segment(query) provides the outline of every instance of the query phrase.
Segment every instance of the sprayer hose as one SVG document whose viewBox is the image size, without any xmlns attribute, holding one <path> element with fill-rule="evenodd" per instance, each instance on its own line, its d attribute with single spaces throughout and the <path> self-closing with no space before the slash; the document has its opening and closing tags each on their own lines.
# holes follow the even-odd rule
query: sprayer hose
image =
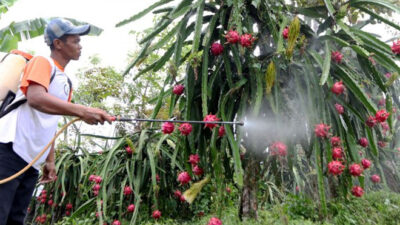
<svg viewBox="0 0 400 225">
<path fill-rule="evenodd" d="M 0 184 L 3 184 L 8 182 L 14 179 L 23 173 L 31 167 L 47 150 L 54 142 L 59 135 L 69 126 L 75 122 L 79 121 L 80 119 L 81 118 L 76 118 L 74 119 L 63 126 L 56 134 L 52 139 L 43 149 L 30 163 L 18 172 L 15 174 L 9 177 L 2 180 L 0 180 Z"/>
</svg>

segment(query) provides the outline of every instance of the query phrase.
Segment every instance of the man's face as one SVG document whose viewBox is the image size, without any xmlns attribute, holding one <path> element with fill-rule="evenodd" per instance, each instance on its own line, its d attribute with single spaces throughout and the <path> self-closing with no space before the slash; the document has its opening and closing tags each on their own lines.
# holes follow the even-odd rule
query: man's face
<svg viewBox="0 0 400 225">
<path fill-rule="evenodd" d="M 62 44 L 60 46 L 65 58 L 74 60 L 78 60 L 81 54 L 81 51 L 82 47 L 80 44 L 80 36 L 78 35 L 68 35 L 65 42 L 62 42 Z"/>
</svg>

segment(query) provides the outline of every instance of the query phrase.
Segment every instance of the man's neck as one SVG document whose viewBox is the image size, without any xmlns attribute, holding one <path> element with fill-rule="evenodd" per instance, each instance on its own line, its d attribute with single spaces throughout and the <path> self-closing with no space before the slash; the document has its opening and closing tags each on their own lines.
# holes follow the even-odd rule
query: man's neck
<svg viewBox="0 0 400 225">
<path fill-rule="evenodd" d="M 61 65 L 64 69 L 66 67 L 70 60 L 71 59 L 65 59 L 62 55 L 55 51 L 52 51 L 50 56 L 60 64 L 60 67 Z"/>
</svg>

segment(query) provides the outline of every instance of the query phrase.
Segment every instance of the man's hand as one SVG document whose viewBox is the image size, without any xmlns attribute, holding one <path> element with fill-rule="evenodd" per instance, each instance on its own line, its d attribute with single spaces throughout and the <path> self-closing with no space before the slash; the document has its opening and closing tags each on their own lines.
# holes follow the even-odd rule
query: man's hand
<svg viewBox="0 0 400 225">
<path fill-rule="evenodd" d="M 105 121 L 109 122 L 111 125 L 112 120 L 112 116 L 111 116 L 107 113 L 104 111 L 100 109 L 82 106 L 84 107 L 81 113 L 80 118 L 85 122 L 91 125 L 97 125 L 98 123 L 103 124 L 104 124 Z"/>
<path fill-rule="evenodd" d="M 47 160 L 44 166 L 43 165 L 42 173 L 42 177 L 40 181 L 41 184 L 52 182 L 56 180 L 57 176 L 56 177 L 55 163 L 54 161 L 50 162 L 47 162 Z"/>
</svg>

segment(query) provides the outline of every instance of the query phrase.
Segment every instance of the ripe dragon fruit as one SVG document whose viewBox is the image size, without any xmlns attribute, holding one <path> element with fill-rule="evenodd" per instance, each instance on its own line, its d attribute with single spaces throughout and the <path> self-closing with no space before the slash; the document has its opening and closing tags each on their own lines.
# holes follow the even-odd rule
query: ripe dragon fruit
<svg viewBox="0 0 400 225">
<path fill-rule="evenodd" d="M 174 130 L 174 124 L 170 122 L 166 122 L 162 124 L 162 132 L 165 134 L 171 134 Z"/>
<path fill-rule="evenodd" d="M 224 126 L 220 126 L 218 131 L 218 135 L 219 137 L 223 137 L 225 134 L 226 133 L 225 130 Z"/>
<path fill-rule="evenodd" d="M 129 186 L 125 186 L 123 192 L 124 195 L 127 196 L 132 194 L 133 192 L 132 188 Z"/>
<path fill-rule="evenodd" d="M 179 84 L 178 84 L 174 86 L 172 92 L 176 95 L 180 96 L 184 91 L 184 87 L 185 88 L 183 85 Z"/>
<path fill-rule="evenodd" d="M 121 225 L 121 222 L 118 220 L 114 220 L 112 224 L 113 225 Z"/>
<path fill-rule="evenodd" d="M 397 42 L 393 42 L 393 45 L 391 47 L 392 52 L 396 55 L 399 55 L 400 53 L 400 40 L 397 40 Z"/>
<path fill-rule="evenodd" d="M 215 122 L 220 120 L 216 115 L 210 114 L 206 116 L 205 117 L 203 120 L 204 122 Z M 206 123 L 205 126 L 206 127 L 212 129 L 218 125 L 219 124 L 211 123 Z"/>
<path fill-rule="evenodd" d="M 342 173 L 345 168 L 345 166 L 341 163 L 343 162 L 337 161 L 330 161 L 332 162 L 328 163 L 328 172 L 333 175 L 340 175 Z"/>
<path fill-rule="evenodd" d="M 182 195 L 181 191 L 177 190 L 174 191 L 174 195 L 176 198 L 180 198 Z"/>
<path fill-rule="evenodd" d="M 211 49 L 210 47 L 212 55 L 217 56 L 222 54 L 224 49 L 223 45 L 217 42 L 215 42 L 211 45 Z"/>
<path fill-rule="evenodd" d="M 282 33 L 282 35 L 284 39 L 288 39 L 289 35 L 289 28 L 287 27 L 285 27 Z"/>
<path fill-rule="evenodd" d="M 342 60 L 343 56 L 339 51 L 332 51 L 331 56 L 331 57 L 333 60 L 334 61 L 338 64 L 340 64 Z"/>
<path fill-rule="evenodd" d="M 371 128 L 375 126 L 377 122 L 376 118 L 372 116 L 370 116 L 367 118 L 366 125 Z"/>
<path fill-rule="evenodd" d="M 250 48 L 255 40 L 255 38 L 250 34 L 244 34 L 240 36 L 240 45 L 246 48 Z"/>
<path fill-rule="evenodd" d="M 184 172 L 179 173 L 178 177 L 178 181 L 179 181 L 181 185 L 184 185 L 190 182 L 191 180 L 191 178 L 188 172 L 184 171 Z"/>
<path fill-rule="evenodd" d="M 357 197 L 362 197 L 363 193 L 364 195 L 364 190 L 359 186 L 354 186 L 351 191 L 352 194 Z"/>
<path fill-rule="evenodd" d="M 330 126 L 327 125 L 322 123 L 320 124 L 315 125 L 315 127 L 314 131 L 316 136 L 322 138 L 327 138 L 329 134 L 329 132 Z"/>
<path fill-rule="evenodd" d="M 343 114 L 344 112 L 344 107 L 341 105 L 336 103 L 335 106 L 335 108 L 338 114 Z"/>
<path fill-rule="evenodd" d="M 213 217 L 209 220 L 208 225 L 222 225 L 222 221 L 216 217 Z"/>
<path fill-rule="evenodd" d="M 335 82 L 332 87 L 331 89 L 332 93 L 337 94 L 335 95 L 339 95 L 343 93 L 345 89 L 345 86 L 343 85 L 343 81 L 337 81 L 339 82 Z"/>
<path fill-rule="evenodd" d="M 180 125 L 179 130 L 180 131 L 182 135 L 186 136 L 190 134 L 192 130 L 192 125 L 188 123 L 184 123 Z"/>
<path fill-rule="evenodd" d="M 128 155 L 132 155 L 133 151 L 132 150 L 128 145 L 127 147 L 126 145 L 125 150 Z"/>
<path fill-rule="evenodd" d="M 372 178 L 370 178 L 373 183 L 379 183 L 381 179 L 379 175 L 375 174 L 370 177 Z"/>
<path fill-rule="evenodd" d="M 351 166 L 350 164 L 349 171 L 352 176 L 356 176 L 356 177 L 361 175 L 363 171 L 362 167 L 358 164 L 354 163 Z"/>
<path fill-rule="evenodd" d="M 240 39 L 240 37 L 237 31 L 231 30 L 230 31 L 229 30 L 225 36 L 225 39 L 226 37 L 228 43 L 233 44 L 238 43 Z"/>
<path fill-rule="evenodd" d="M 371 164 L 370 160 L 364 158 L 364 159 L 361 160 L 361 163 L 364 169 L 366 169 L 370 168 Z"/>
<path fill-rule="evenodd" d="M 271 151 L 271 155 L 274 156 L 274 155 L 278 155 L 283 157 L 287 155 L 287 147 L 283 142 L 277 141 L 275 143 L 274 141 L 270 147 Z"/>
<path fill-rule="evenodd" d="M 360 138 L 358 142 L 360 146 L 364 147 L 364 148 L 368 146 L 369 143 L 368 142 L 367 138 L 363 137 L 361 138 Z"/>
<path fill-rule="evenodd" d="M 196 176 L 200 176 L 203 175 L 204 172 L 202 168 L 201 168 L 197 165 L 195 165 L 192 170 L 193 172 Z"/>
<path fill-rule="evenodd" d="M 157 220 L 160 218 L 161 218 L 161 211 L 157 210 L 156 210 L 154 212 L 153 210 L 152 217 Z"/>
<path fill-rule="evenodd" d="M 337 147 L 335 146 L 340 146 L 341 142 L 341 141 L 340 137 L 336 136 L 332 137 L 331 136 L 330 141 L 332 146 Z"/>
<path fill-rule="evenodd" d="M 135 208 L 135 205 L 134 204 L 130 204 L 127 208 L 127 211 L 130 212 L 134 212 Z"/>
<path fill-rule="evenodd" d="M 382 122 L 381 123 L 386 121 L 389 116 L 389 113 L 384 109 L 377 111 L 375 117 L 375 118 L 378 122 Z"/>
<path fill-rule="evenodd" d="M 198 154 L 191 154 L 189 157 L 189 161 L 187 162 L 191 163 L 192 167 L 193 166 L 197 165 L 200 161 L 200 158 Z"/>
<path fill-rule="evenodd" d="M 341 159 L 343 157 L 342 148 L 340 147 L 334 147 L 332 151 L 332 157 L 335 159 Z"/>
</svg>

